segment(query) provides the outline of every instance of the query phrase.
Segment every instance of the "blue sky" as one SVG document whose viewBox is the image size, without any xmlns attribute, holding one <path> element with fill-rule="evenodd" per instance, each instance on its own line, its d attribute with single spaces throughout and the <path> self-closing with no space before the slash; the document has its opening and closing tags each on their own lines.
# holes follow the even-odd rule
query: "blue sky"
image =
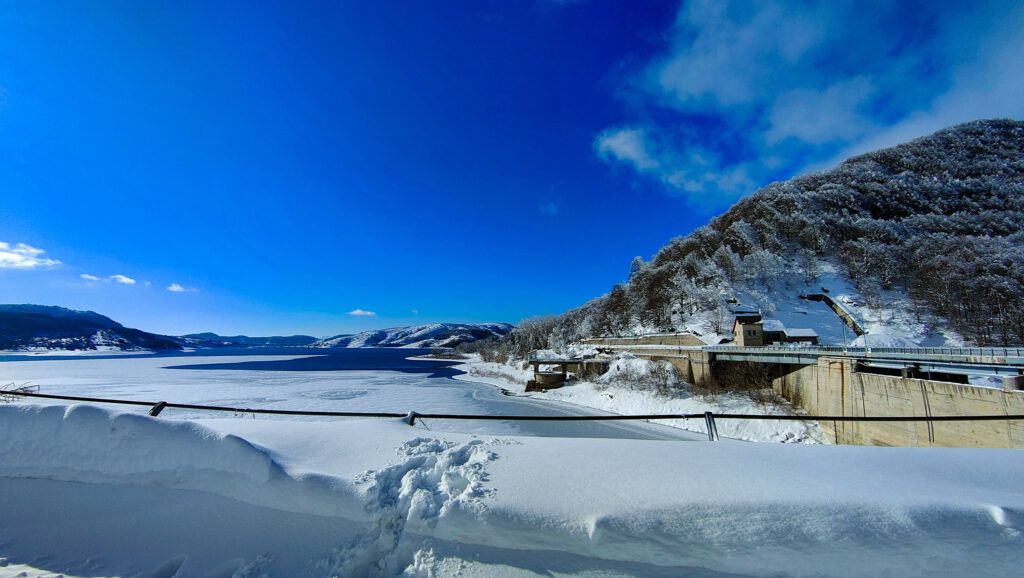
<svg viewBox="0 0 1024 578">
<path fill-rule="evenodd" d="M 650 256 L 671 237 L 687 233 L 760 186 L 963 121 L 1000 116 L 1024 118 L 1024 10 L 1016 3 L 611 2 L 570 2 L 9 2 L 0 6 L 0 302 L 33 302 L 96 310 L 127 324 L 155 332 L 334 333 L 430 321 L 517 321 L 526 316 L 564 311 L 606 291 L 626 276 L 633 255 Z"/>
</svg>

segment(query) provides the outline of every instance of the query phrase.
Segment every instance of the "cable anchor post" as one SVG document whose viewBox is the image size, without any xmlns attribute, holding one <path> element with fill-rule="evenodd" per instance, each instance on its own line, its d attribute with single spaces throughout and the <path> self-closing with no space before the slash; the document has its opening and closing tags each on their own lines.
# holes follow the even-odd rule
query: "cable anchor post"
<svg viewBox="0 0 1024 578">
<path fill-rule="evenodd" d="M 715 441 L 719 439 L 716 422 L 715 421 L 714 414 L 707 410 L 704 414 L 706 425 L 707 432 L 709 437 L 709 441 Z"/>
</svg>

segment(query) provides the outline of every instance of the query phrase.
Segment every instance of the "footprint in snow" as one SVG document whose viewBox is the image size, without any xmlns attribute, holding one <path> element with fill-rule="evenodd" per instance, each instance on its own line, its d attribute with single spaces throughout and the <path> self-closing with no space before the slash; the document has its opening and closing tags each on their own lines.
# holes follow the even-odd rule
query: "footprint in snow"
<svg viewBox="0 0 1024 578">
<path fill-rule="evenodd" d="M 447 512 L 455 508 L 478 513 L 486 511 L 485 499 L 495 490 L 483 487 L 487 480 L 486 465 L 498 457 L 488 446 L 505 445 L 505 440 L 455 442 L 419 436 L 402 444 L 397 450 L 399 462 L 381 469 L 365 471 L 355 478 L 356 484 L 365 488 L 366 508 L 375 518 L 370 530 L 347 547 L 339 550 L 322 565 L 333 573 L 344 575 L 391 575 L 409 563 L 397 561 L 397 551 L 406 530 L 428 533 Z"/>
</svg>

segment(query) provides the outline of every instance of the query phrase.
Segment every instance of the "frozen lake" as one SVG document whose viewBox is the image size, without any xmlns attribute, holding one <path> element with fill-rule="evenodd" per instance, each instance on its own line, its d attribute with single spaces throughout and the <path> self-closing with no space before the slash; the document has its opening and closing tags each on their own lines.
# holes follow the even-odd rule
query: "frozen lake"
<svg viewBox="0 0 1024 578">
<path fill-rule="evenodd" d="M 402 412 L 519 415 L 595 415 L 603 412 L 569 404 L 507 396 L 494 386 L 451 379 L 460 372 L 451 362 L 406 359 L 428 351 L 411 349 L 355 349 L 249 348 L 162 354 L 66 356 L 0 355 L 0 384 L 30 384 L 39 386 L 42 393 L 253 408 L 330 411 Z M 703 439 L 702 435 L 644 422 L 528 422 L 427 420 L 422 426 L 433 430 L 500 435 L 522 435 L 681 440 Z M 253 419 L 253 415 L 166 409 L 160 417 L 183 419 Z M 254 419 L 338 420 L 343 418 L 260 416 Z M 120 411 L 146 412 L 146 407 L 112 406 Z"/>
</svg>

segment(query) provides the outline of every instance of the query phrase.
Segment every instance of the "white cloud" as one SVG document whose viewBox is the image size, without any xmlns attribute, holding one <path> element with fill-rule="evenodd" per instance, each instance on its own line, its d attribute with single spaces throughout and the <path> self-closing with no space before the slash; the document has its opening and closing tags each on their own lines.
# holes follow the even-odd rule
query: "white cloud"
<svg viewBox="0 0 1024 578">
<path fill-rule="evenodd" d="M 417 315 L 419 314 L 419 310 L 417 309 L 412 309 L 411 312 L 413 315 Z"/>
<path fill-rule="evenodd" d="M 668 53 L 654 60 L 642 76 L 645 87 L 672 106 L 681 108 L 730 107 L 746 105 L 761 99 L 781 86 L 789 86 L 789 79 L 778 73 L 800 63 L 816 48 L 833 35 L 838 13 L 848 9 L 848 2 L 834 2 L 820 5 L 780 2 L 750 4 L 717 0 L 692 0 L 683 4 L 672 32 L 672 45 Z"/>
<path fill-rule="evenodd" d="M 58 260 L 50 259 L 41 256 L 47 252 L 23 243 L 17 243 L 13 245 L 5 242 L 0 242 L 0 269 L 18 269 L 27 270 L 52 267 L 62 263 Z"/>
<path fill-rule="evenodd" d="M 613 159 L 630 164 L 638 171 L 653 171 L 659 169 L 660 163 L 654 159 L 648 148 L 647 139 L 644 129 L 635 127 L 608 129 L 601 133 L 595 141 L 595 147 L 599 155 L 605 159 Z"/>
<path fill-rule="evenodd" d="M 178 293 L 182 293 L 188 291 L 185 287 L 177 283 L 172 283 L 166 287 L 166 290 L 171 292 Z"/>
<path fill-rule="evenodd" d="M 1017 31 L 1024 30 L 1024 3 L 1001 15 L 1002 26 L 998 30 L 989 32 L 979 44 L 976 56 L 961 63 L 953 70 L 953 82 L 949 89 L 936 97 L 925 107 L 908 115 L 901 120 L 851 143 L 832 158 L 815 168 L 828 168 L 852 156 L 891 146 L 917 138 L 957 123 L 986 118 L 1007 118 L 1024 119 L 1024 42 Z"/>
<path fill-rule="evenodd" d="M 82 274 L 81 273 L 80 278 L 88 282 L 96 282 L 100 281 L 100 278 L 96 276 L 88 274 Z"/>
<path fill-rule="evenodd" d="M 859 77 L 838 82 L 822 90 L 799 89 L 782 92 L 772 105 L 768 120 L 770 125 L 764 136 L 768 144 L 776 144 L 788 138 L 793 138 L 808 144 L 821 144 L 860 137 L 874 126 L 874 122 L 859 110 L 872 94 L 874 88 L 867 78 Z"/>
<path fill-rule="evenodd" d="M 725 0 L 690 0 L 682 4 L 662 52 L 636 68 L 620 88 L 632 119 L 598 133 L 594 140 L 595 153 L 608 163 L 629 165 L 636 173 L 659 180 L 673 193 L 701 201 L 731 200 L 739 188 L 747 192 L 776 178 L 905 141 L 960 122 L 997 117 L 1024 118 L 1024 43 L 1019 32 L 1024 28 L 1024 4 L 1017 2 L 959 3 L 875 3 L 868 9 L 853 0 L 816 3 L 788 0 L 753 3 Z"/>
<path fill-rule="evenodd" d="M 364 317 L 372 317 L 376 316 L 376 312 L 360 309 L 358 308 L 347 313 L 351 316 Z"/>
<path fill-rule="evenodd" d="M 543 214 L 549 216 L 556 216 L 560 212 L 560 208 L 558 204 L 554 202 L 546 202 L 538 205 L 538 210 Z"/>
<path fill-rule="evenodd" d="M 136 280 L 121 274 L 110 275 L 109 279 L 119 284 L 132 285 L 136 285 Z"/>
<path fill-rule="evenodd" d="M 664 132 L 637 127 L 626 127 L 604 131 L 599 135 L 594 144 L 597 154 L 606 161 L 615 161 L 625 164 L 639 173 L 659 179 L 671 192 L 688 196 L 692 200 L 701 203 L 709 196 L 735 198 L 748 191 L 752 184 L 745 166 L 725 167 L 715 152 L 694 145 L 682 149 L 655 138 L 655 134 L 661 136 Z"/>
</svg>

